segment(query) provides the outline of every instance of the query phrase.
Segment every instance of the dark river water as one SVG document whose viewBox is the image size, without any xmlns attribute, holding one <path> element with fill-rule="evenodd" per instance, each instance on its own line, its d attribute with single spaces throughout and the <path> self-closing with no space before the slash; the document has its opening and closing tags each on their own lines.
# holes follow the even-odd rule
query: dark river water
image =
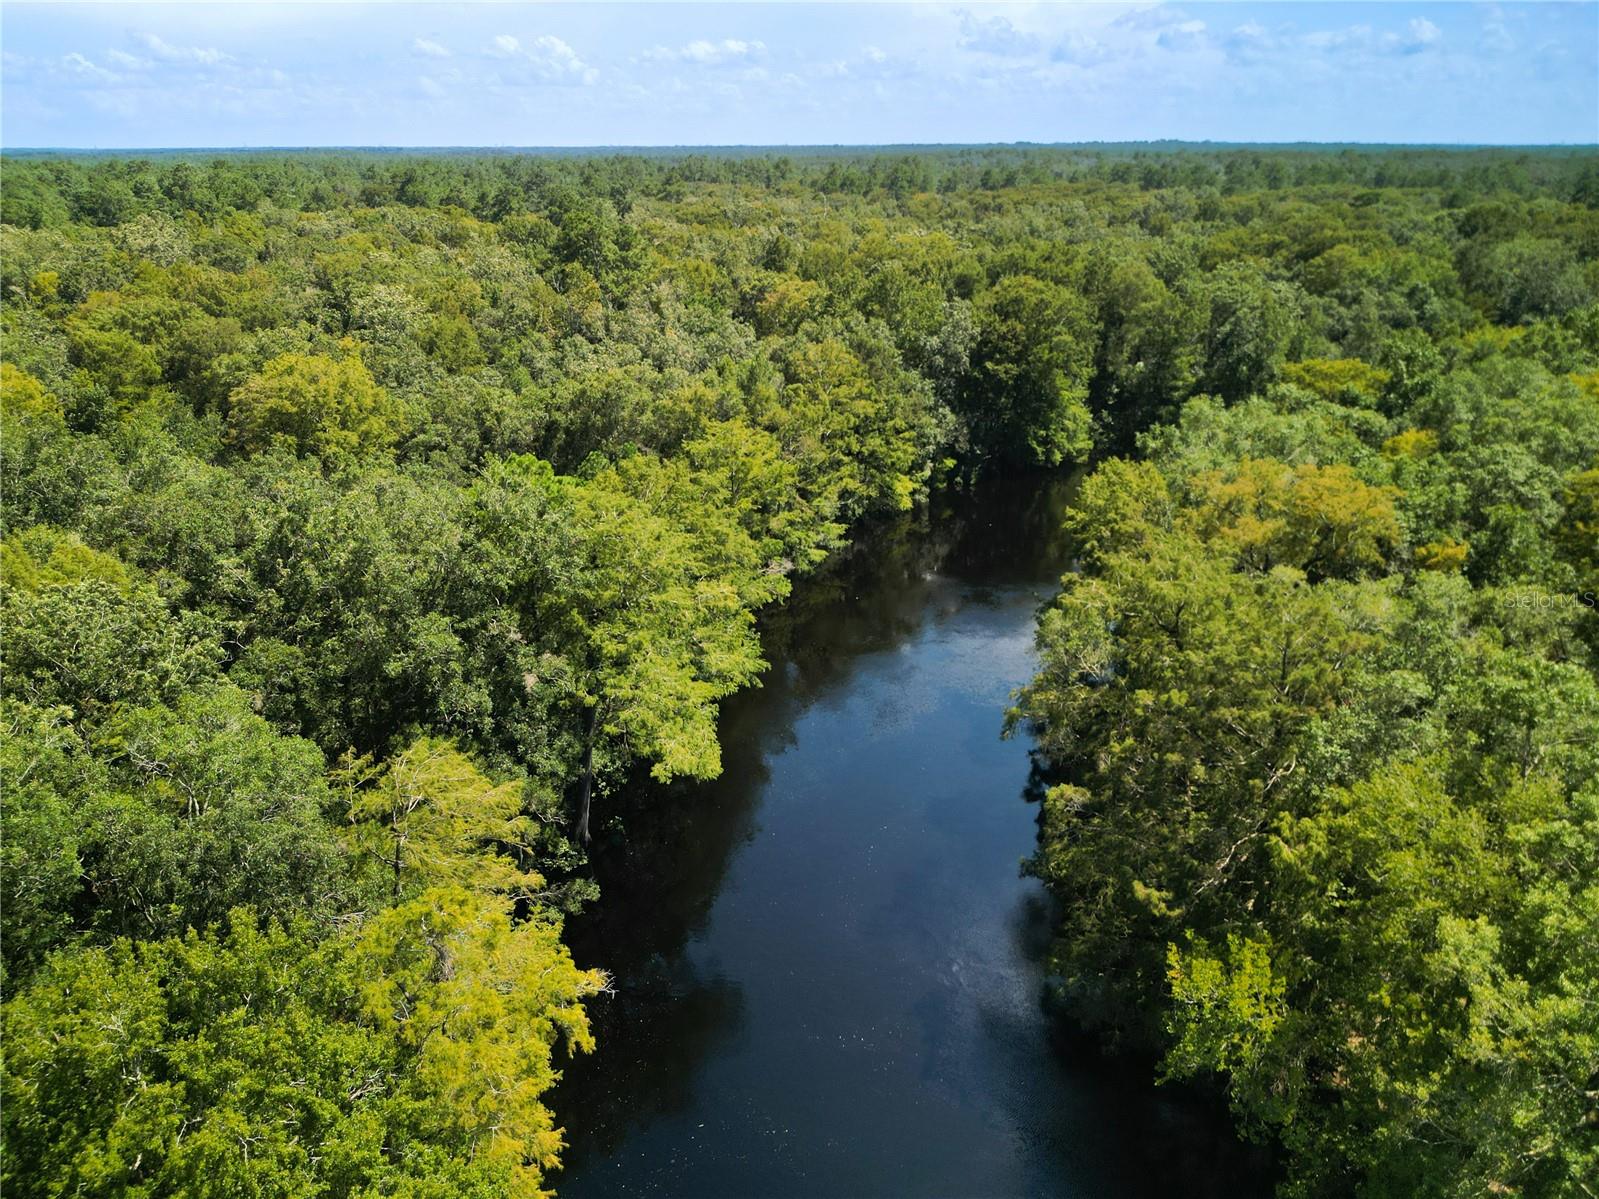
<svg viewBox="0 0 1599 1199">
<path fill-rule="evenodd" d="M 616 992 L 592 1005 L 600 1051 L 569 1063 L 554 1103 L 570 1141 L 565 1170 L 551 1179 L 561 1197 L 1096 1196 L 1251 1196 L 1269 1192 L 1258 1156 L 1240 1147 L 1212 1103 L 1150 1084 L 1151 1063 L 1108 1060 L 1046 1009 L 1041 961 L 1050 920 L 1044 891 L 1017 869 L 1034 844 L 1036 808 L 1027 803 L 1029 743 L 999 737 L 1008 694 L 1033 672 L 1033 619 L 1066 566 L 1057 530 L 1070 482 L 1028 480 L 936 500 L 928 512 L 870 531 L 841 563 L 797 586 L 793 598 L 763 622 L 769 668 L 762 685 L 727 702 L 721 724 L 725 774 L 715 782 L 610 799 L 595 858 L 604 899 L 569 930 L 579 962 L 611 970 Z"/>
</svg>

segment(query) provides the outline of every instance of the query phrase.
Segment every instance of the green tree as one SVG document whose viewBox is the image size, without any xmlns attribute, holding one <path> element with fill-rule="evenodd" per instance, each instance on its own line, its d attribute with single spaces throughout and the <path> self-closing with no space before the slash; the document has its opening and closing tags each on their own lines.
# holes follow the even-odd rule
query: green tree
<svg viewBox="0 0 1599 1199">
<path fill-rule="evenodd" d="M 281 442 L 298 454 L 323 458 L 381 450 L 394 442 L 401 431 L 400 413 L 385 391 L 375 383 L 361 359 L 352 353 L 338 359 L 318 354 L 287 353 L 273 358 L 255 375 L 233 391 L 228 400 L 228 431 L 231 442 L 245 452 L 263 450 Z"/>
<path fill-rule="evenodd" d="M 7 700 L 0 702 L 0 775 L 6 782 L 0 793 L 0 816 L 5 834 L 0 849 L 5 889 L 0 907 L 0 958 L 4 965 L 0 993 L 6 995 L 54 949 L 72 934 L 74 901 L 81 889 L 80 843 L 84 833 L 77 798 L 98 784 L 98 767 L 82 751 L 81 740 L 69 724 L 69 713 L 62 709 L 44 711 Z"/>
<path fill-rule="evenodd" d="M 1344 612 L 1348 599 L 1325 587 L 1313 587 L 1291 566 L 1241 574 L 1231 558 L 1186 533 L 1145 529 L 1120 548 L 1100 547 L 1094 576 L 1067 576 L 1065 591 L 1039 623 L 1040 673 L 1022 693 L 1013 719 L 1033 722 L 1052 761 L 1073 780 L 1051 788 L 1043 800 L 1039 850 L 1031 869 L 1067 901 L 1055 963 L 1070 990 L 1100 1018 L 1115 1013 L 1131 997 L 1152 995 L 1164 975 L 1164 946 L 1185 928 L 1229 927 L 1267 888 L 1266 851 L 1275 818 L 1300 802 L 1302 781 L 1312 758 L 1311 734 L 1317 718 L 1357 695 L 1353 660 L 1372 645 L 1372 632 Z"/>
<path fill-rule="evenodd" d="M 1215 272 L 1208 285 L 1209 323 L 1203 336 L 1204 366 L 1201 387 L 1233 401 L 1258 393 L 1275 380 L 1300 331 L 1300 297 L 1291 285 L 1269 281 L 1256 266 L 1230 262 Z"/>
<path fill-rule="evenodd" d="M 249 901 L 264 914 L 330 920 L 355 900 L 338 842 L 323 815 L 328 803 L 322 757 L 308 742 L 274 733 L 239 690 L 223 682 L 180 694 L 172 706 L 120 707 L 86 735 L 70 723 L 68 708 L 42 709 L 6 701 L 6 862 L 15 889 L 4 913 L 8 981 L 35 967 L 44 953 L 78 934 L 164 936 L 210 925 L 236 903 Z"/>
<path fill-rule="evenodd" d="M 165 601 L 148 586 L 126 590 L 116 583 L 90 578 L 82 582 L 25 590 L 10 586 L 0 589 L 0 615 L 7 631 L 6 669 L 0 691 L 41 708 L 66 706 L 82 719 L 100 719 L 118 704 L 140 705 L 172 700 L 194 684 L 215 674 L 220 657 L 212 623 L 196 613 L 173 614 Z"/>
<path fill-rule="evenodd" d="M 977 307 L 977 339 L 972 351 L 969 379 L 957 403 L 976 453 L 1006 461 L 1054 466 L 1085 457 L 1090 445 L 1090 414 L 1086 405 L 1088 380 L 1093 360 L 1092 312 L 1083 298 L 1061 286 L 1024 274 L 1004 278 L 980 298 Z"/>
<path fill-rule="evenodd" d="M 1267 460 L 1243 459 L 1231 471 L 1202 473 L 1187 481 L 1196 501 L 1191 519 L 1205 541 L 1226 545 L 1249 569 L 1266 570 L 1283 563 L 1306 572 L 1311 579 L 1354 578 L 1381 572 L 1401 538 L 1395 507 L 1396 489 L 1369 486 L 1346 465 L 1291 467 Z"/>
<path fill-rule="evenodd" d="M 424 736 L 378 770 L 367 760 L 346 766 L 349 817 L 356 849 L 386 882 L 394 901 L 433 886 L 457 886 L 488 893 L 519 894 L 538 887 L 541 880 L 520 870 L 511 855 L 528 848 L 530 820 L 522 814 L 521 782 L 492 783 L 454 744 Z"/>
<path fill-rule="evenodd" d="M 4 1064 L 5 1186 L 15 1194 L 281 1195 L 310 1193 L 545 1197 L 543 1173 L 556 1164 L 562 1139 L 540 1097 L 558 1077 L 551 1061 L 558 1041 L 580 1051 L 593 1045 L 581 1002 L 605 984 L 602 976 L 574 968 L 553 924 L 513 923 L 502 907 L 458 888 L 432 889 L 331 939 L 300 922 L 259 924 L 241 908 L 216 932 L 61 952 L 4 1011 L 8 1044 Z"/>
<path fill-rule="evenodd" d="M 478 491 L 477 514 L 481 535 L 494 554 L 485 564 L 527 635 L 541 635 L 560 657 L 556 666 L 581 714 L 577 836 L 587 839 L 594 778 L 594 751 L 602 734 L 653 762 L 652 774 L 663 781 L 678 775 L 710 778 L 720 771 L 715 725 L 716 701 L 753 679 L 763 666 L 750 612 L 735 581 L 718 577 L 705 563 L 707 547 L 627 493 L 612 475 L 587 483 L 557 477 L 546 463 L 525 456 L 492 465 Z"/>
<path fill-rule="evenodd" d="M 1599 1038 L 1587 1006 L 1596 983 L 1599 806 L 1592 791 L 1572 796 L 1555 776 L 1537 775 L 1460 793 L 1453 762 L 1435 759 L 1387 765 L 1284 833 L 1270 940 L 1233 941 L 1224 954 L 1199 941 L 1171 953 L 1174 1045 L 1167 1067 L 1177 1074 L 1224 1072 L 1236 1107 L 1249 1122 L 1281 1133 L 1294 1164 L 1292 1192 L 1432 1196 L 1478 1193 L 1578 1194 L 1599 1163 L 1589 1089 Z"/>
<path fill-rule="evenodd" d="M 1479 275 L 1479 285 L 1488 297 L 1500 319 L 1511 324 L 1539 317 L 1562 315 L 1592 301 L 1593 293 L 1570 246 L 1560 241 L 1524 234 L 1498 244 L 1486 253 Z"/>
</svg>

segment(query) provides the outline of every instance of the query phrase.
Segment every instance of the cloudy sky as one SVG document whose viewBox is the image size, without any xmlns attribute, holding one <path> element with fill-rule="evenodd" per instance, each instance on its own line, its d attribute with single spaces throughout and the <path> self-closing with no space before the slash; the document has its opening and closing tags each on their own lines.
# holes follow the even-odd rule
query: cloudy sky
<svg viewBox="0 0 1599 1199">
<path fill-rule="evenodd" d="M 1599 4 L 1581 3 L 905 4 L 6 4 L 0 7 L 0 140 L 5 146 L 120 147 L 307 145 L 606 145 L 874 143 L 1178 139 L 1500 143 L 1599 142 Z"/>
</svg>

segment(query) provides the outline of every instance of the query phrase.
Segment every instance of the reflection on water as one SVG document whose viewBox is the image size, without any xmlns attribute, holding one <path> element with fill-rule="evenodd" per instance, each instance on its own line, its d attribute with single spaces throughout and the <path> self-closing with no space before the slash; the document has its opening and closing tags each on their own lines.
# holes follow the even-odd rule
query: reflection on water
<svg viewBox="0 0 1599 1199">
<path fill-rule="evenodd" d="M 1259 1163 L 1237 1145 L 1209 1106 L 1148 1086 L 1149 1064 L 1108 1061 L 1046 1010 L 1041 962 L 1051 923 L 1045 894 L 1016 868 L 1032 848 L 1034 811 L 1022 801 L 1029 778 L 1028 745 L 997 737 L 1007 694 L 1032 672 L 1032 619 L 1065 566 L 1057 529 L 1069 482 L 1025 480 L 941 499 L 927 511 L 880 527 L 762 622 L 769 668 L 762 685 L 727 702 L 721 723 L 725 774 L 713 784 L 647 787 L 613 801 L 595 859 L 604 899 L 569 931 L 580 962 L 612 970 L 616 993 L 592 1005 L 600 1052 L 570 1063 L 554 1102 L 571 1144 L 556 1185 L 562 1196 L 1079 1195 L 1265 1194 Z"/>
</svg>

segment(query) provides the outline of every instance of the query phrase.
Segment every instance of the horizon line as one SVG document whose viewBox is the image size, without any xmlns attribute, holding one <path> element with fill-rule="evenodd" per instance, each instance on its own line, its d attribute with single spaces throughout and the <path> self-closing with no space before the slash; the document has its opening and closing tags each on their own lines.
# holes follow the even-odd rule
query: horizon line
<svg viewBox="0 0 1599 1199">
<path fill-rule="evenodd" d="M 386 143 L 266 143 L 223 145 L 0 145 L 0 154 L 234 152 L 379 150 L 384 151 L 480 151 L 509 153 L 598 151 L 839 150 L 1078 149 L 1131 146 L 1226 147 L 1339 147 L 1385 149 L 1598 149 L 1599 141 L 1503 142 L 1405 142 L 1350 139 L 1247 140 L 1156 137 L 1137 139 L 1100 139 L 1080 141 L 875 142 L 579 143 L 570 144 L 456 143 L 414 144 Z"/>
</svg>

